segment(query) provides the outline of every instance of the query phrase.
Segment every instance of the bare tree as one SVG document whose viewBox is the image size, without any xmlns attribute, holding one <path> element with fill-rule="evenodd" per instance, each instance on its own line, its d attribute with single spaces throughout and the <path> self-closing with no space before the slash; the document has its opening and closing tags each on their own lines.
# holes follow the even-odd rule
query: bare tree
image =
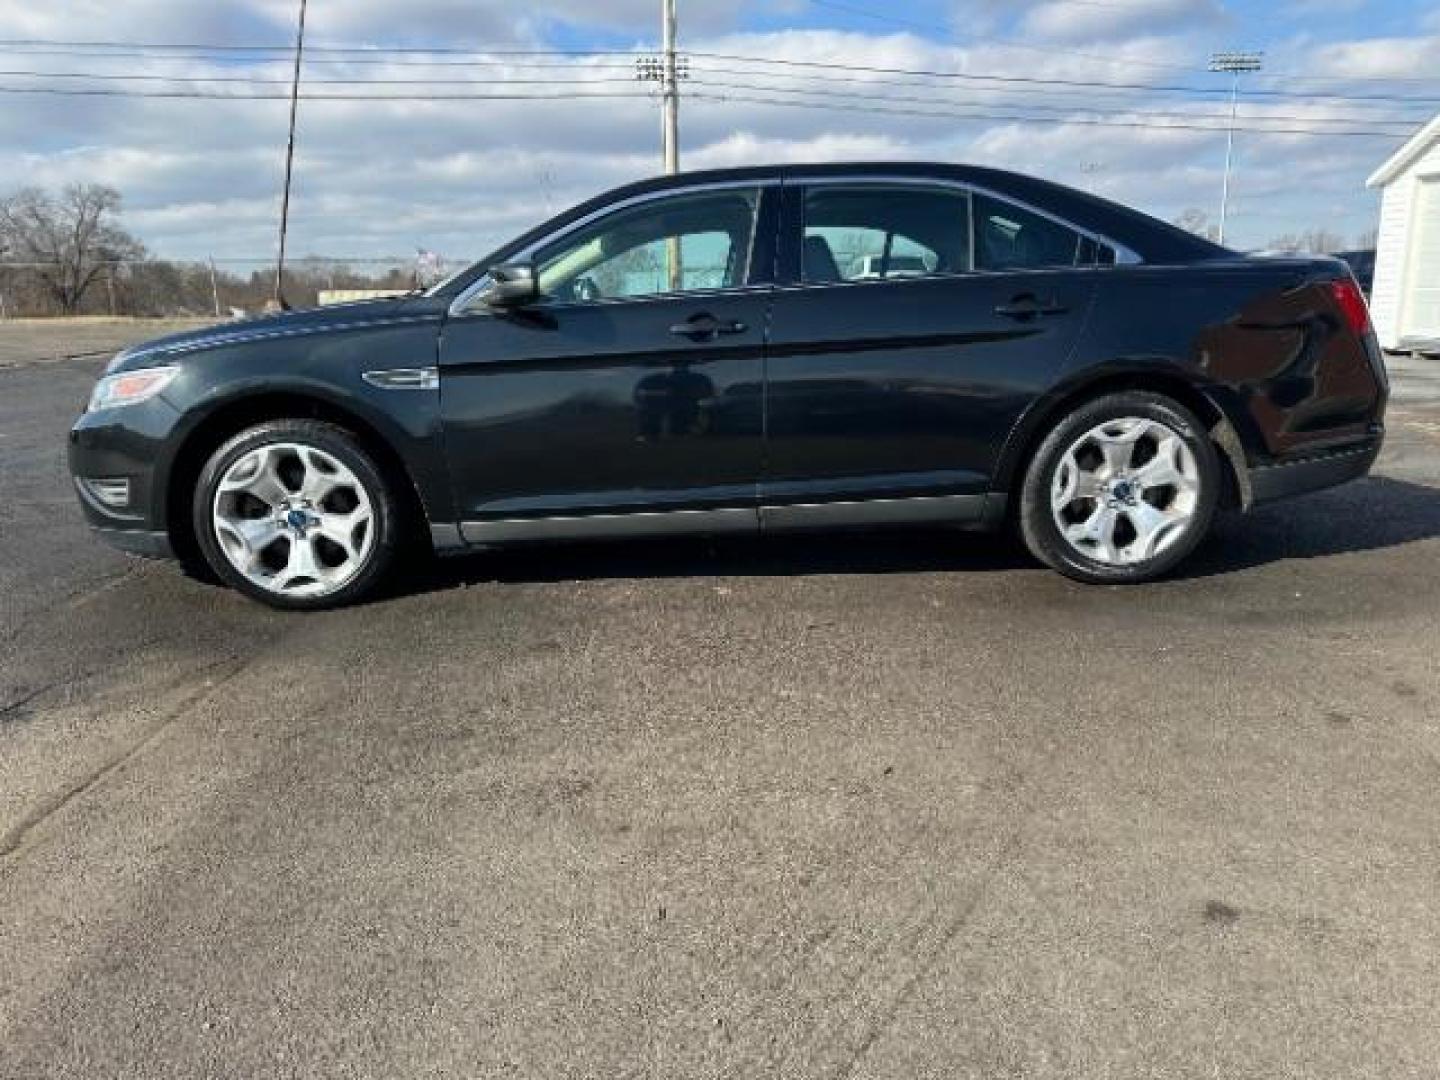
<svg viewBox="0 0 1440 1080">
<path fill-rule="evenodd" d="M 118 192 L 104 185 L 78 184 L 67 187 L 57 199 L 36 188 L 25 188 L 0 201 L 0 245 L 10 261 L 34 264 L 35 275 L 63 314 L 73 314 L 90 287 L 118 262 L 142 259 L 145 247 L 113 222 L 122 202 Z"/>
<path fill-rule="evenodd" d="M 1322 227 L 1316 227 L 1297 234 L 1287 234 L 1271 239 L 1267 246 L 1268 250 L 1285 253 L 1299 253 L 1326 254 L 1345 249 L 1343 237 Z"/>
<path fill-rule="evenodd" d="M 1203 210 L 1193 207 L 1187 209 L 1174 219 L 1172 223 L 1180 228 L 1214 242 L 1218 242 L 1219 230 L 1217 226 L 1211 222 L 1208 214 Z"/>
</svg>

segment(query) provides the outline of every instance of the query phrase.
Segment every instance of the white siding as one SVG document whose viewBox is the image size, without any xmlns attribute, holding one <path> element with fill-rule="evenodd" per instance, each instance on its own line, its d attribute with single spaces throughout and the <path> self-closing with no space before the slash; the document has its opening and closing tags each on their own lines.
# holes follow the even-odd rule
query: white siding
<svg viewBox="0 0 1440 1080">
<path fill-rule="evenodd" d="M 1393 349 L 1398 347 L 1403 296 L 1403 278 L 1408 256 L 1408 239 L 1410 211 L 1415 183 L 1408 171 L 1386 186 L 1382 194 L 1374 283 L 1370 304 L 1373 322 L 1382 348 Z"/>
<path fill-rule="evenodd" d="M 1423 209 L 1430 220 L 1440 211 L 1440 202 L 1432 188 L 1423 208 L 1417 193 L 1421 176 L 1440 179 L 1440 143 L 1437 143 L 1385 186 L 1382 196 L 1374 286 L 1371 301 L 1372 316 L 1382 348 L 1395 349 L 1407 334 L 1432 333 L 1434 328 L 1410 324 L 1417 319 L 1423 322 L 1433 321 L 1431 310 L 1435 304 L 1428 289 L 1433 289 L 1433 258 L 1417 259 L 1417 244 L 1421 235 L 1420 213 Z M 1422 279 L 1431 281 L 1426 292 L 1420 293 Z M 1435 227 L 1427 220 L 1426 233 Z"/>
<path fill-rule="evenodd" d="M 1405 296 L 1401 320 L 1401 340 L 1416 338 L 1427 340 L 1440 339 L 1440 177 L 1422 177 L 1418 181 L 1411 213 L 1409 253 L 1404 281 Z"/>
</svg>

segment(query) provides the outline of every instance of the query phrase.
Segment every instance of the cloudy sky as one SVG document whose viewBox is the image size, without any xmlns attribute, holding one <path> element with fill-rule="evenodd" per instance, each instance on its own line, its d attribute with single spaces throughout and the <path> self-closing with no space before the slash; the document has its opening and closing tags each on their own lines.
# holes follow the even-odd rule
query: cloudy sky
<svg viewBox="0 0 1440 1080">
<path fill-rule="evenodd" d="M 1377 203 L 1364 178 L 1440 105 L 1440 6 L 1407 0 L 680 0 L 682 49 L 691 59 L 682 112 L 682 165 L 691 168 L 776 160 L 929 158 L 1001 165 L 1089 188 L 1170 219 L 1192 207 L 1217 216 L 1224 156 L 1227 77 L 1205 71 L 1213 49 L 1264 49 L 1266 73 L 1244 79 L 1229 241 L 1243 248 L 1319 226 L 1353 240 L 1373 227 Z M 311 0 L 292 223 L 293 252 L 358 257 L 411 253 L 422 246 L 455 259 L 480 252 L 550 211 L 659 167 L 659 109 L 651 87 L 634 80 L 635 51 L 655 48 L 660 0 Z M 274 248 L 296 0 L 0 0 L 0 188 L 102 180 L 123 192 L 126 224 L 158 255 L 180 258 L 264 259 Z"/>
</svg>

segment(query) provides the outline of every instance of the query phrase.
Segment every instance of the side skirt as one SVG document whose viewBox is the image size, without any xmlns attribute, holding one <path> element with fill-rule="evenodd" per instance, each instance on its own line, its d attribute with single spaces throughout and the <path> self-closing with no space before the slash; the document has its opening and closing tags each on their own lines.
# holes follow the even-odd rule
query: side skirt
<svg viewBox="0 0 1440 1080">
<path fill-rule="evenodd" d="M 855 527 L 874 525 L 935 523 L 976 524 L 985 521 L 989 495 L 965 495 L 926 496 L 856 501 L 830 502 L 776 506 L 767 505 L 760 508 L 761 526 L 766 532 L 794 529 Z"/>
<path fill-rule="evenodd" d="M 935 523 L 945 523 L 976 528 L 993 527 L 1004 515 L 1005 495 L 967 494 L 734 508 L 480 520 L 430 526 L 435 550 L 442 552 L 477 546 L 500 546 L 512 543 L 689 535 L 754 534 L 759 532 Z"/>
</svg>

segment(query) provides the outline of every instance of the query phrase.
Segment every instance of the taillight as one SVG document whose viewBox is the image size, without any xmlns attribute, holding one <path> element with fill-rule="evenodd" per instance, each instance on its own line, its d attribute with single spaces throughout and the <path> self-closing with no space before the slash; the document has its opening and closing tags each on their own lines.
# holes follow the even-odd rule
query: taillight
<svg viewBox="0 0 1440 1080">
<path fill-rule="evenodd" d="M 1370 319 L 1366 302 L 1358 284 L 1350 277 L 1329 282 L 1329 290 L 1336 305 L 1342 313 L 1349 328 L 1359 336 L 1370 330 Z"/>
</svg>

